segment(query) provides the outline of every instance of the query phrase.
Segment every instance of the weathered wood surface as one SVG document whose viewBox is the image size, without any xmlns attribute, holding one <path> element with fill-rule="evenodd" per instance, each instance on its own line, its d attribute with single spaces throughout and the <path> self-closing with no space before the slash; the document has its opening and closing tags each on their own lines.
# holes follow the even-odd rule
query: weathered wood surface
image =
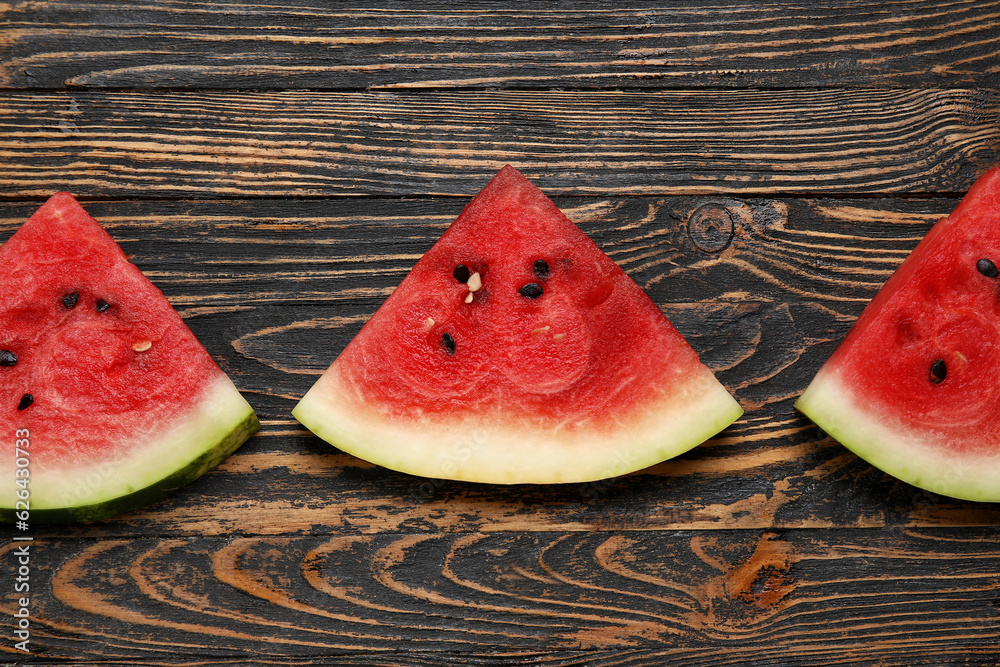
<svg viewBox="0 0 1000 667">
<path fill-rule="evenodd" d="M 41 1 L 0 3 L 0 241 L 54 191 L 72 190 L 164 292 L 260 414 L 264 428 L 218 468 L 160 504 L 83 528 L 32 526 L 32 651 L 27 658 L 0 641 L 0 659 L 35 665 L 547 665 L 560 667 L 706 665 L 996 665 L 1000 659 L 1000 505 L 949 500 L 885 476 L 821 433 L 791 405 L 878 288 L 929 228 L 1000 155 L 1000 2 L 727 2 L 717 5 L 542 3 L 504 9 L 482 3 L 333 3 L 310 0 L 234 3 Z M 650 294 L 748 411 L 734 426 L 680 458 L 625 477 L 587 484 L 500 487 L 415 478 L 371 465 L 329 447 L 297 425 L 289 410 L 475 192 L 507 161 L 522 169 Z M 701 206 L 724 207 L 733 220 L 733 235 L 688 224 Z M 17 596 L 9 584 L 0 594 L 0 628 L 9 628 Z M 2 529 L 0 568 L 14 568 L 9 528 Z"/>
<path fill-rule="evenodd" d="M 572 88 L 643 87 L 805 88 L 839 86 L 924 87 L 981 84 L 1000 88 L 1000 55 L 994 45 L 1000 25 L 1000 4 L 994 0 L 959 2 L 852 0 L 834 3 L 729 1 L 705 6 L 643 2 L 622 9 L 614 3 L 536 2 L 503 6 L 481 2 L 361 2 L 348 5 L 317 0 L 276 0 L 234 3 L 147 2 L 117 3 L 71 0 L 0 4 L 0 86 L 12 88 L 108 87 L 119 88 L 297 88 L 326 89 L 479 87 Z"/>
<path fill-rule="evenodd" d="M 936 194 L 965 192 L 978 174 L 1000 161 L 1000 91 L 975 89 L 849 90 L 596 92 L 562 91 L 455 91 L 411 93 L 325 93 L 297 91 L 246 93 L 54 92 L 5 94 L 0 109 L 0 175 L 6 197 L 45 197 L 58 187 L 85 197 L 173 198 L 193 197 L 473 195 L 504 163 L 513 163 L 551 195 L 739 193 L 743 194 Z"/>
<path fill-rule="evenodd" d="M 477 664 L 476 652 L 601 649 L 613 644 L 631 651 L 585 663 L 579 653 L 557 664 L 714 665 L 855 664 L 873 646 L 892 647 L 897 664 L 948 664 L 959 653 L 972 662 L 994 652 L 1000 631 L 1000 550 L 993 529 L 912 531 L 701 531 L 406 534 L 158 539 L 85 539 L 35 542 L 34 572 L 50 584 L 33 604 L 47 658 L 141 660 L 145 663 L 183 656 L 193 661 L 255 657 L 261 664 L 287 664 L 284 658 L 375 651 L 371 664 L 426 664 L 422 651 L 442 651 L 436 663 Z M 399 655 L 403 640 L 416 655 Z"/>
</svg>

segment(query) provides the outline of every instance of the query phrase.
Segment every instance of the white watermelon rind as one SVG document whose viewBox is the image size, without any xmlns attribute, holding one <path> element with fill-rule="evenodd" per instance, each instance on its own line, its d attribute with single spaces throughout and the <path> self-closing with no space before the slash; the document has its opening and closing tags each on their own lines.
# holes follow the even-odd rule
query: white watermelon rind
<svg viewBox="0 0 1000 667">
<path fill-rule="evenodd" d="M 914 486 L 939 495 L 965 500 L 985 502 L 1000 502 L 1000 449 L 993 456 L 965 456 L 951 448 L 927 429 L 908 426 L 892 413 L 891 408 L 878 406 L 857 397 L 843 380 L 835 367 L 824 365 L 794 406 L 833 438 L 878 469 Z"/>
<path fill-rule="evenodd" d="M 367 405 L 342 380 L 334 364 L 307 393 L 291 413 L 314 434 L 343 451 L 386 468 L 423 477 L 493 484 L 545 484 L 595 481 L 640 470 L 682 454 L 719 433 L 743 414 L 742 408 L 706 368 L 682 392 L 673 386 L 660 404 L 646 406 L 642 416 L 618 422 L 613 429 L 603 431 L 532 428 L 502 414 L 465 416 L 446 420 L 440 416 L 434 418 L 394 420 Z"/>
<path fill-rule="evenodd" d="M 202 396 L 194 400 L 194 407 L 185 415 L 172 419 L 166 431 L 131 443 L 122 443 L 113 454 L 102 460 L 84 463 L 70 461 L 58 468 L 37 460 L 29 458 L 29 525 L 37 523 L 81 523 L 103 519 L 146 506 L 171 494 L 199 477 L 225 459 L 259 429 L 259 419 L 227 375 L 221 374 L 212 380 Z M 10 522 L 16 520 L 15 487 L 11 482 L 0 491 L 0 520 Z M 15 480 L 14 459 L 6 457 L 0 464 L 0 476 L 11 481 Z"/>
</svg>

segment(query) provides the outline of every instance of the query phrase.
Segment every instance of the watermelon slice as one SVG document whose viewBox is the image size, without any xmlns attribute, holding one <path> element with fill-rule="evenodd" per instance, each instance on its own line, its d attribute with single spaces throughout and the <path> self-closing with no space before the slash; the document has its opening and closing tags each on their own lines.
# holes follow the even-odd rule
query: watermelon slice
<svg viewBox="0 0 1000 667">
<path fill-rule="evenodd" d="M 233 451 L 260 427 L 254 412 L 163 296 L 126 257 L 121 249 L 69 193 L 52 196 L 0 249 L 0 442 L 5 443 L 0 470 L 0 518 L 10 522 L 28 503 L 30 522 L 75 522 L 99 519 L 146 505 L 198 477 Z"/>
<path fill-rule="evenodd" d="M 1000 501 L 1000 270 L 1000 169 L 993 169 L 978 181 L 951 215 L 937 223 L 870 302 L 847 336 L 796 403 L 796 407 L 837 440 L 880 469 L 911 484 L 942 495 L 977 501 Z"/>
<path fill-rule="evenodd" d="M 684 452 L 722 430 L 742 414 L 741 408 L 641 289 L 524 176 L 508 165 L 475 197 L 293 410 L 298 420 L 323 439 L 356 456 L 398 471 L 429 477 L 493 483 L 542 483 L 588 481 L 635 471 Z"/>
</svg>

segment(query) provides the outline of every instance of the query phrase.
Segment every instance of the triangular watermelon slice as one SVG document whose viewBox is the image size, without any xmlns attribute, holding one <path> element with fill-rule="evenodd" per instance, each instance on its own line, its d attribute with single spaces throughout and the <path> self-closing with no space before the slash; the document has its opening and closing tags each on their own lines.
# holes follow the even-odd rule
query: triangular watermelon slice
<svg viewBox="0 0 1000 667">
<path fill-rule="evenodd" d="M 476 196 L 294 409 L 293 414 L 315 434 L 351 454 L 396 470 L 429 477 L 493 483 L 544 483 L 594 480 L 637 470 L 684 452 L 722 430 L 742 414 L 740 407 L 643 291 L 523 175 L 508 165 Z"/>
<path fill-rule="evenodd" d="M 69 193 L 59 193 L 51 197 L 0 249 L 0 438 L 5 448 L 0 460 L 0 518 L 30 523 L 96 520 L 136 508 L 160 498 L 201 475 L 233 451 L 260 427 L 254 412 L 155 286 L 127 259 L 121 249 Z"/>
<path fill-rule="evenodd" d="M 796 407 L 837 440 L 880 469 L 911 484 L 942 495 L 978 501 L 1000 501 L 1000 269 L 1000 168 L 981 177 L 951 215 L 937 223 L 884 285 L 796 403 Z"/>
</svg>

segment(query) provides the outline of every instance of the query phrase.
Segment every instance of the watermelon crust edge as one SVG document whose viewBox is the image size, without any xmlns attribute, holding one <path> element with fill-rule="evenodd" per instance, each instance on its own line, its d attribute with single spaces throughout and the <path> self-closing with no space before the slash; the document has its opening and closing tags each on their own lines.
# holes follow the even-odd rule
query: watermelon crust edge
<svg viewBox="0 0 1000 667">
<path fill-rule="evenodd" d="M 30 476 L 30 523 L 81 523 L 99 520 L 141 508 L 169 496 L 201 476 L 224 460 L 260 428 L 260 423 L 255 413 L 228 377 L 220 374 L 192 412 L 176 420 L 170 431 L 149 439 L 137 446 L 127 445 L 122 448 L 126 453 L 111 461 L 96 461 L 83 466 L 77 465 L 63 471 L 48 470 L 44 476 Z M 0 502 L 0 520 L 11 523 L 15 520 L 15 500 L 11 491 Z M 14 480 L 14 467 L 9 465 L 0 474 Z"/>
<path fill-rule="evenodd" d="M 500 416 L 469 416 L 450 422 L 435 419 L 390 421 L 370 408 L 349 399 L 354 390 L 342 384 L 335 364 L 307 393 L 293 411 L 293 415 L 314 434 L 343 451 L 390 469 L 424 477 L 497 484 L 586 482 L 625 474 L 652 466 L 690 450 L 722 431 L 744 413 L 741 407 L 708 370 L 688 386 L 692 390 L 684 398 L 671 391 L 661 403 L 648 405 L 644 413 L 632 416 L 612 434 L 523 428 L 514 427 Z"/>
<path fill-rule="evenodd" d="M 927 444 L 922 441 L 926 435 L 923 429 L 916 431 L 884 411 L 873 411 L 870 405 L 862 406 L 853 396 L 835 368 L 822 368 L 794 405 L 825 432 L 873 466 L 913 486 L 941 495 L 964 500 L 984 502 L 1000 502 L 1000 457 L 991 465 L 980 456 L 964 457 L 935 443 Z"/>
</svg>

